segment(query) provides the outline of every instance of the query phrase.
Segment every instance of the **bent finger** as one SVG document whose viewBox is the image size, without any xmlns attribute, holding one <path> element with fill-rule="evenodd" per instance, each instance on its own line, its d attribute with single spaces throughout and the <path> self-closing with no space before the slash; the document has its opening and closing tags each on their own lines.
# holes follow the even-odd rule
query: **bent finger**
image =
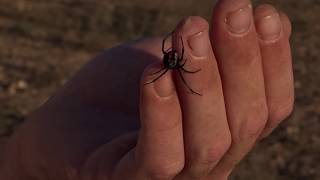
<svg viewBox="0 0 320 180">
<path fill-rule="evenodd" d="M 171 72 L 166 69 L 159 71 L 159 69 L 162 69 L 162 65 L 157 64 L 147 68 L 146 72 L 144 73 L 141 87 L 140 104 L 140 108 L 141 128 L 137 146 L 135 152 L 135 157 L 138 163 L 140 173 L 144 174 L 147 178 L 162 179 L 173 177 L 178 174 L 184 165 L 184 151 L 182 125 L 182 117 L 178 98 L 172 78 Z"/>
</svg>

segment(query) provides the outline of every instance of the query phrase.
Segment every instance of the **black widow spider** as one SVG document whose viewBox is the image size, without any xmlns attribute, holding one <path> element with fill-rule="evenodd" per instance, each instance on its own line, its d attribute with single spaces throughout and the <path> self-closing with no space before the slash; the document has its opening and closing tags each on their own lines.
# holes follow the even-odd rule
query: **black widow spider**
<svg viewBox="0 0 320 180">
<path fill-rule="evenodd" d="M 160 75 L 150 82 L 145 83 L 145 85 L 153 83 L 159 79 L 166 73 L 169 71 L 167 70 L 178 70 L 178 73 L 184 84 L 188 89 L 191 92 L 200 96 L 202 96 L 200 93 L 196 92 L 191 88 L 189 86 L 186 82 L 182 74 L 181 70 L 185 72 L 186 73 L 191 73 L 193 74 L 199 72 L 201 69 L 194 71 L 190 71 L 185 69 L 184 67 L 186 63 L 186 59 L 183 63 L 181 63 L 184 58 L 184 48 L 182 36 L 181 38 L 182 48 L 181 57 L 179 57 L 178 52 L 172 48 L 172 47 L 167 50 L 165 50 L 165 43 L 168 38 L 172 33 L 168 35 L 163 39 L 162 47 L 163 57 L 163 68 L 162 68 L 154 73 L 150 74 L 153 75 L 155 75 L 161 72 L 162 72 Z"/>
</svg>

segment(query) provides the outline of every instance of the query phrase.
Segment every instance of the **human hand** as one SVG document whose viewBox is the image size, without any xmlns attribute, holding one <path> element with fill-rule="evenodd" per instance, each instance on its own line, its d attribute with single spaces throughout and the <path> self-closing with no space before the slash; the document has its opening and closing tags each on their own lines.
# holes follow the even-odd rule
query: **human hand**
<svg viewBox="0 0 320 180">
<path fill-rule="evenodd" d="M 116 47 L 99 56 L 81 71 L 45 105 L 28 120 L 14 136 L 9 147 L 7 159 L 7 172 L 20 172 L 16 179 L 28 179 L 24 177 L 37 177 L 41 179 L 109 179 L 113 180 L 128 179 L 178 179 L 189 180 L 226 179 L 235 166 L 261 137 L 265 137 L 291 112 L 294 98 L 289 38 L 291 29 L 289 21 L 285 15 L 276 11 L 273 7 L 264 5 L 257 8 L 253 17 L 247 0 L 221 0 L 216 6 L 212 19 L 212 26 L 209 37 L 209 28 L 206 21 L 198 17 L 187 18 L 177 26 L 172 39 L 173 48 L 181 54 L 180 36 L 184 42 L 186 64 L 185 68 L 189 70 L 202 70 L 194 74 L 182 73 L 188 85 L 203 96 L 195 95 L 188 90 L 177 73 L 170 71 L 157 81 L 149 85 L 142 85 L 156 77 L 149 75 L 160 68 L 162 39 L 150 39 Z M 155 62 L 159 63 L 148 67 L 142 77 L 141 86 L 140 107 L 138 96 L 138 81 L 145 66 Z M 138 137 L 130 131 L 138 131 L 140 119 L 141 125 Z"/>
</svg>

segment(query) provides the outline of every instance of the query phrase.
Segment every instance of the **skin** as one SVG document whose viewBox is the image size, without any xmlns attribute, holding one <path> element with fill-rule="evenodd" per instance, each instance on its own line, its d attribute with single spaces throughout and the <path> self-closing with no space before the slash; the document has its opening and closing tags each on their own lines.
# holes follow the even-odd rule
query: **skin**
<svg viewBox="0 0 320 180">
<path fill-rule="evenodd" d="M 235 167 L 261 138 L 266 137 L 282 121 L 291 113 L 294 100 L 293 79 L 289 40 L 291 29 L 288 17 L 270 5 L 261 5 L 252 11 L 249 0 L 220 0 L 215 7 L 211 22 L 212 28 L 202 17 L 189 17 L 178 24 L 172 37 L 172 46 L 169 42 L 166 47 L 172 47 L 181 53 L 181 36 L 185 44 L 186 70 L 202 70 L 193 74 L 187 73 L 183 74 L 189 86 L 203 96 L 192 94 L 185 86 L 176 71 L 170 71 L 157 81 L 148 85 L 143 84 L 151 81 L 155 77 L 149 75 L 161 68 L 162 54 L 161 50 L 162 38 L 151 38 L 120 45 L 99 55 L 79 72 L 45 104 L 35 112 L 30 117 L 16 132 L 9 142 L 3 166 L 0 171 L 0 179 L 17 180 L 49 179 L 72 180 L 121 180 L 125 179 L 140 180 L 226 180 Z M 234 28 L 242 22 L 247 28 Z M 271 30 L 277 34 L 270 36 Z M 276 19 L 270 24 L 271 17 Z"/>
</svg>

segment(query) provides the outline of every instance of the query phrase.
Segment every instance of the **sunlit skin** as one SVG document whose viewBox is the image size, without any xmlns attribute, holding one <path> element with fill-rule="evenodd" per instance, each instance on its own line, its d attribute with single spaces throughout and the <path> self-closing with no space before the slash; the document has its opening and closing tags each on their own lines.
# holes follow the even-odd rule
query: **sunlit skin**
<svg viewBox="0 0 320 180">
<path fill-rule="evenodd" d="M 291 23 L 286 15 L 270 5 L 263 5 L 253 8 L 249 0 L 219 0 L 215 6 L 210 22 L 200 17 L 195 16 L 187 17 L 177 25 L 167 46 L 173 48 L 168 50 L 161 49 L 164 37 L 151 38 L 119 45 L 102 53 L 85 66 L 43 106 L 31 115 L 27 121 L 17 130 L 8 144 L 3 166 L 0 170 L 0 179 L 13 180 L 31 180 L 34 176 L 38 179 L 83 180 L 227 180 L 235 168 L 259 140 L 268 136 L 292 111 L 294 100 L 294 88 L 290 47 Z M 165 73 L 155 81 L 154 73 L 162 69 Z M 187 73 L 182 70 L 181 65 L 188 70 L 202 70 L 195 73 Z M 196 95 L 186 88 L 186 84 L 201 95 Z"/>
</svg>

